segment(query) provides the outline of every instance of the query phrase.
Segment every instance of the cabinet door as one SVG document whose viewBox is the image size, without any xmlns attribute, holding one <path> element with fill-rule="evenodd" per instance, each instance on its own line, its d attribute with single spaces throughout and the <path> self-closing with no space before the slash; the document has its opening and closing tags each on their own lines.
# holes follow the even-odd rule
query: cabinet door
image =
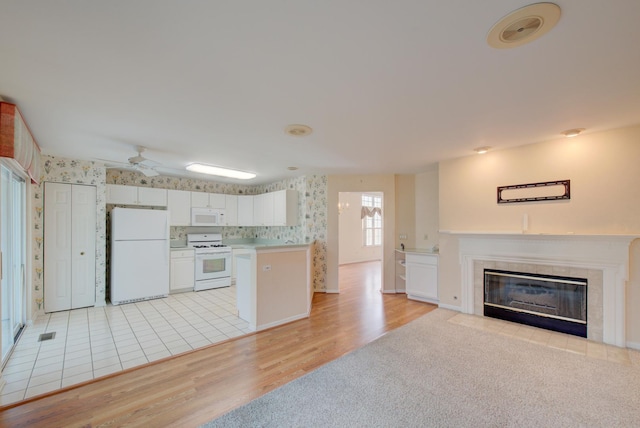
<svg viewBox="0 0 640 428">
<path fill-rule="evenodd" d="M 209 206 L 210 208 L 221 209 L 225 209 L 226 207 L 226 195 L 224 194 L 209 194 Z"/>
<path fill-rule="evenodd" d="M 138 187 L 138 204 L 146 206 L 167 206 L 167 190 L 165 189 Z"/>
<path fill-rule="evenodd" d="M 110 184 L 106 184 L 106 203 L 111 204 L 129 205 L 133 205 L 137 204 L 138 195 L 137 192 L 137 187 L 133 186 L 120 185 Z"/>
<path fill-rule="evenodd" d="M 264 194 L 256 195 L 254 198 L 254 224 L 257 226 L 274 226 L 274 193 L 266 193 Z"/>
<path fill-rule="evenodd" d="M 273 224 L 276 226 L 286 226 L 287 220 L 287 195 L 286 190 L 281 191 L 273 192 L 273 208 L 274 215 Z"/>
<path fill-rule="evenodd" d="M 239 195 L 237 200 L 238 212 L 237 214 L 238 218 L 238 226 L 252 226 L 255 224 L 254 219 L 254 196 L 248 195 Z"/>
<path fill-rule="evenodd" d="M 208 193 L 200 192 L 191 192 L 191 207 L 204 207 L 204 208 L 208 207 L 209 203 L 209 195 Z"/>
<path fill-rule="evenodd" d="M 193 289 L 195 282 L 195 265 L 194 256 L 188 257 L 172 258 L 171 262 L 170 281 L 170 291 L 189 289 Z"/>
<path fill-rule="evenodd" d="M 406 292 L 409 298 L 437 303 L 438 301 L 438 282 L 437 257 L 407 254 L 406 259 Z"/>
<path fill-rule="evenodd" d="M 294 190 L 283 190 L 281 191 L 273 192 L 274 204 L 274 216 L 273 225 L 278 226 L 293 226 L 298 224 L 298 192 Z"/>
<path fill-rule="evenodd" d="M 263 195 L 255 195 L 253 198 L 253 225 L 258 226 L 264 226 L 264 208 L 263 210 L 264 203 L 264 199 Z"/>
<path fill-rule="evenodd" d="M 191 192 L 179 190 L 168 190 L 167 199 L 167 204 L 170 220 L 170 226 L 190 226 L 191 218 Z"/>
<path fill-rule="evenodd" d="M 225 195 L 225 202 L 226 206 L 225 211 L 225 226 L 238 226 L 238 196 L 234 195 Z"/>
</svg>

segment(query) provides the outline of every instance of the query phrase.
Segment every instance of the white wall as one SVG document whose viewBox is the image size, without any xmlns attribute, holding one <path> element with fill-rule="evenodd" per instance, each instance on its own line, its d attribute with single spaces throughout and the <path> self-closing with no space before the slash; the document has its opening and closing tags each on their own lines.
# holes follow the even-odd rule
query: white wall
<svg viewBox="0 0 640 428">
<path fill-rule="evenodd" d="M 636 188 L 640 182 L 640 126 L 530 145 L 442 162 L 440 166 L 440 230 L 521 232 L 523 215 L 528 214 L 528 233 L 623 234 L 640 233 L 640 202 Z M 557 180 L 571 179 L 571 199 L 567 201 L 503 204 L 496 204 L 496 188 L 500 186 Z"/>
<path fill-rule="evenodd" d="M 339 264 L 345 264 L 376 260 L 381 260 L 382 256 L 382 246 L 363 246 L 363 239 L 361 213 L 362 203 L 362 192 L 340 192 L 339 196 L 339 200 L 342 205 L 348 204 L 347 208 L 342 209 L 339 219 Z M 377 192 L 371 192 L 366 194 L 383 195 Z M 383 198 L 383 219 L 385 211 Z"/>
<path fill-rule="evenodd" d="M 415 175 L 415 246 L 418 248 L 431 248 L 439 243 L 439 187 L 438 168 L 437 165 L 424 172 Z"/>
<path fill-rule="evenodd" d="M 395 248 L 400 248 L 402 243 L 407 248 L 416 248 L 416 243 L 415 239 L 416 231 L 416 196 L 417 195 L 415 174 L 409 175 L 395 175 L 395 190 L 396 221 Z"/>
<path fill-rule="evenodd" d="M 439 166 L 439 214 L 441 230 L 464 232 L 505 232 L 522 233 L 524 213 L 528 216 L 528 233 L 573 234 L 613 234 L 640 235 L 640 195 L 638 188 L 640 181 L 640 125 L 606 132 L 596 132 L 570 139 L 566 138 L 442 162 Z M 571 180 L 571 199 L 562 201 L 504 204 L 498 205 L 496 201 L 497 186 L 502 186 L 565 179 Z M 460 292 L 460 267 L 458 261 L 458 245 L 456 236 L 443 234 L 440 240 L 440 302 L 449 305 L 458 306 Z M 640 313 L 636 310 L 640 305 L 640 282 L 636 276 L 640 271 L 640 249 L 631 252 L 630 276 L 627 291 L 627 333 L 629 341 L 640 343 Z"/>
</svg>

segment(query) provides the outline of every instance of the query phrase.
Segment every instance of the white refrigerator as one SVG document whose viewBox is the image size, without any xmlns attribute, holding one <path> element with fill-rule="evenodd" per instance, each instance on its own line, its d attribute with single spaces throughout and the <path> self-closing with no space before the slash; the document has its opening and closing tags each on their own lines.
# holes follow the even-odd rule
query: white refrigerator
<svg viewBox="0 0 640 428">
<path fill-rule="evenodd" d="M 113 305 L 157 298 L 165 297 L 169 294 L 170 268 L 169 222 L 168 211 L 162 210 L 123 208 L 115 207 L 111 213 L 110 299 Z"/>
</svg>

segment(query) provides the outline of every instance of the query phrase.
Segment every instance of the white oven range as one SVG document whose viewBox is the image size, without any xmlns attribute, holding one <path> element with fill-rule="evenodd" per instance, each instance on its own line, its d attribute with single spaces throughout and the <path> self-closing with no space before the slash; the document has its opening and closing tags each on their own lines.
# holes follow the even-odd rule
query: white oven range
<svg viewBox="0 0 640 428">
<path fill-rule="evenodd" d="M 222 244 L 222 238 L 221 234 L 212 233 L 210 234 L 187 234 L 187 246 L 194 249 L 195 255 L 195 285 L 194 290 L 197 291 L 230 286 L 231 284 L 232 252 L 231 248 Z"/>
</svg>

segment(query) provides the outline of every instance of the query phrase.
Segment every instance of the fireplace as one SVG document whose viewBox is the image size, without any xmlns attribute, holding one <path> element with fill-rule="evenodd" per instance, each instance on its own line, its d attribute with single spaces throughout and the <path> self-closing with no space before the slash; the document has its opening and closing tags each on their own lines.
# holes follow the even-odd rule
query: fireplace
<svg viewBox="0 0 640 428">
<path fill-rule="evenodd" d="M 625 289 L 629 276 L 630 244 L 637 237 L 622 235 L 541 235 L 493 233 L 451 232 L 441 234 L 441 250 L 458 246 L 462 284 L 459 311 L 484 316 L 484 269 L 575 278 L 586 278 L 588 282 L 587 309 L 587 339 L 621 347 L 626 347 L 626 310 Z"/>
<path fill-rule="evenodd" d="M 552 275 L 547 275 L 488 269 L 484 269 L 484 315 L 488 316 L 579 336 L 587 338 L 587 279 Z"/>
</svg>

